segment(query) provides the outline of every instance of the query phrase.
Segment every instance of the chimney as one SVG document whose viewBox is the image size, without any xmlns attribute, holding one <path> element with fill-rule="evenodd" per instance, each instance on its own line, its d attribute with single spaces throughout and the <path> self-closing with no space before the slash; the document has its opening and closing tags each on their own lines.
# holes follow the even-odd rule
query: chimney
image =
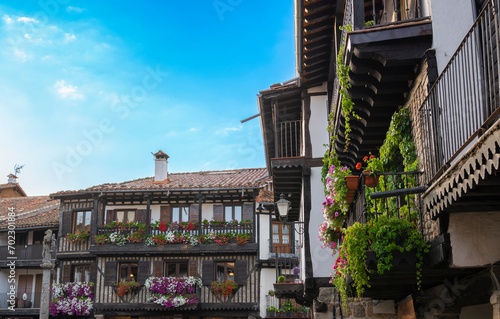
<svg viewBox="0 0 500 319">
<path fill-rule="evenodd" d="M 11 183 L 17 184 L 17 176 L 13 174 L 10 174 L 6 177 L 8 177 L 8 181 L 9 185 Z"/>
<path fill-rule="evenodd" d="M 163 151 L 159 150 L 158 152 L 154 154 L 155 158 L 155 172 L 154 181 L 157 182 L 165 181 L 168 177 L 168 160 L 169 156 L 165 153 Z"/>
</svg>

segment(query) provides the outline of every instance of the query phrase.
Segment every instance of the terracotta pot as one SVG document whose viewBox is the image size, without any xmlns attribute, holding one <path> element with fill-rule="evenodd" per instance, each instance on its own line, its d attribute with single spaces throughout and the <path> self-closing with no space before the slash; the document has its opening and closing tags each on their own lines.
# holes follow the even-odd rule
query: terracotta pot
<svg viewBox="0 0 500 319">
<path fill-rule="evenodd" d="M 373 175 L 368 175 L 364 176 L 364 181 L 366 186 L 371 187 L 375 187 L 378 185 L 380 176 L 379 176 L 375 174 Z M 365 171 L 362 173 L 366 174 L 370 174 L 372 172 L 370 171 Z"/>
<path fill-rule="evenodd" d="M 348 204 L 351 204 L 354 200 L 356 192 L 356 190 L 348 190 L 346 199 Z"/>
<path fill-rule="evenodd" d="M 355 175 L 351 176 L 346 176 L 345 179 L 347 184 L 347 188 L 350 190 L 355 190 L 358 188 L 358 184 L 359 176 Z"/>
</svg>

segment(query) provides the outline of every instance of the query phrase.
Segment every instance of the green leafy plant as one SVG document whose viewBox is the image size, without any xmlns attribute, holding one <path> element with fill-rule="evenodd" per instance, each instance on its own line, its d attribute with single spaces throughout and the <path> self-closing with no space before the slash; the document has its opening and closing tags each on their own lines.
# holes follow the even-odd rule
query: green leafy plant
<svg viewBox="0 0 500 319">
<path fill-rule="evenodd" d="M 381 216 L 375 221 L 370 221 L 366 224 L 356 223 L 346 229 L 343 242 L 338 257 L 334 266 L 335 273 L 333 275 L 332 281 L 339 291 L 344 301 L 344 307 L 347 307 L 347 303 L 350 287 L 347 282 L 349 277 L 352 278 L 355 294 L 358 298 L 362 296 L 366 287 L 370 287 L 369 283 L 371 271 L 365 265 L 366 251 L 373 251 L 377 259 L 377 268 L 376 273 L 381 274 L 392 269 L 393 265 L 393 255 L 395 251 L 404 252 L 416 251 L 417 261 L 416 265 L 417 269 L 416 276 L 418 289 L 420 289 L 421 281 L 421 271 L 423 263 L 423 256 L 424 252 L 428 252 L 428 244 L 418 230 L 414 223 L 404 218 Z"/>
</svg>

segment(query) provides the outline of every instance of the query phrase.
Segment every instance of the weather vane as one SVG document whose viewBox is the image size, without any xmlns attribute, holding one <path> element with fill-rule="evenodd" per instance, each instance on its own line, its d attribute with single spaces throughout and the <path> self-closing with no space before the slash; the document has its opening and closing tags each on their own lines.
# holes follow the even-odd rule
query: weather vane
<svg viewBox="0 0 500 319">
<path fill-rule="evenodd" d="M 14 169 L 14 175 L 18 176 L 18 175 L 23 167 L 24 167 L 24 163 L 23 165 L 15 164 Z"/>
</svg>

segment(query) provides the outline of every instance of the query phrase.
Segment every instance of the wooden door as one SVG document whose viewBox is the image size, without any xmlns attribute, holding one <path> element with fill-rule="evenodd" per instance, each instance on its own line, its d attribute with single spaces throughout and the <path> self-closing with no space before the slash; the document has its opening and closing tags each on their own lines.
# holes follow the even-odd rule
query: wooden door
<svg viewBox="0 0 500 319">
<path fill-rule="evenodd" d="M 276 253 L 278 257 L 281 254 L 292 254 L 291 243 L 291 238 L 290 225 L 281 222 L 275 221 L 272 224 L 272 253 Z"/>
<path fill-rule="evenodd" d="M 31 308 L 32 306 L 32 293 L 33 275 L 20 275 L 19 278 L 17 289 L 17 296 L 18 300 L 19 308 Z M 26 291 L 27 296 L 27 300 L 25 302 L 23 299 L 23 295 Z"/>
</svg>

